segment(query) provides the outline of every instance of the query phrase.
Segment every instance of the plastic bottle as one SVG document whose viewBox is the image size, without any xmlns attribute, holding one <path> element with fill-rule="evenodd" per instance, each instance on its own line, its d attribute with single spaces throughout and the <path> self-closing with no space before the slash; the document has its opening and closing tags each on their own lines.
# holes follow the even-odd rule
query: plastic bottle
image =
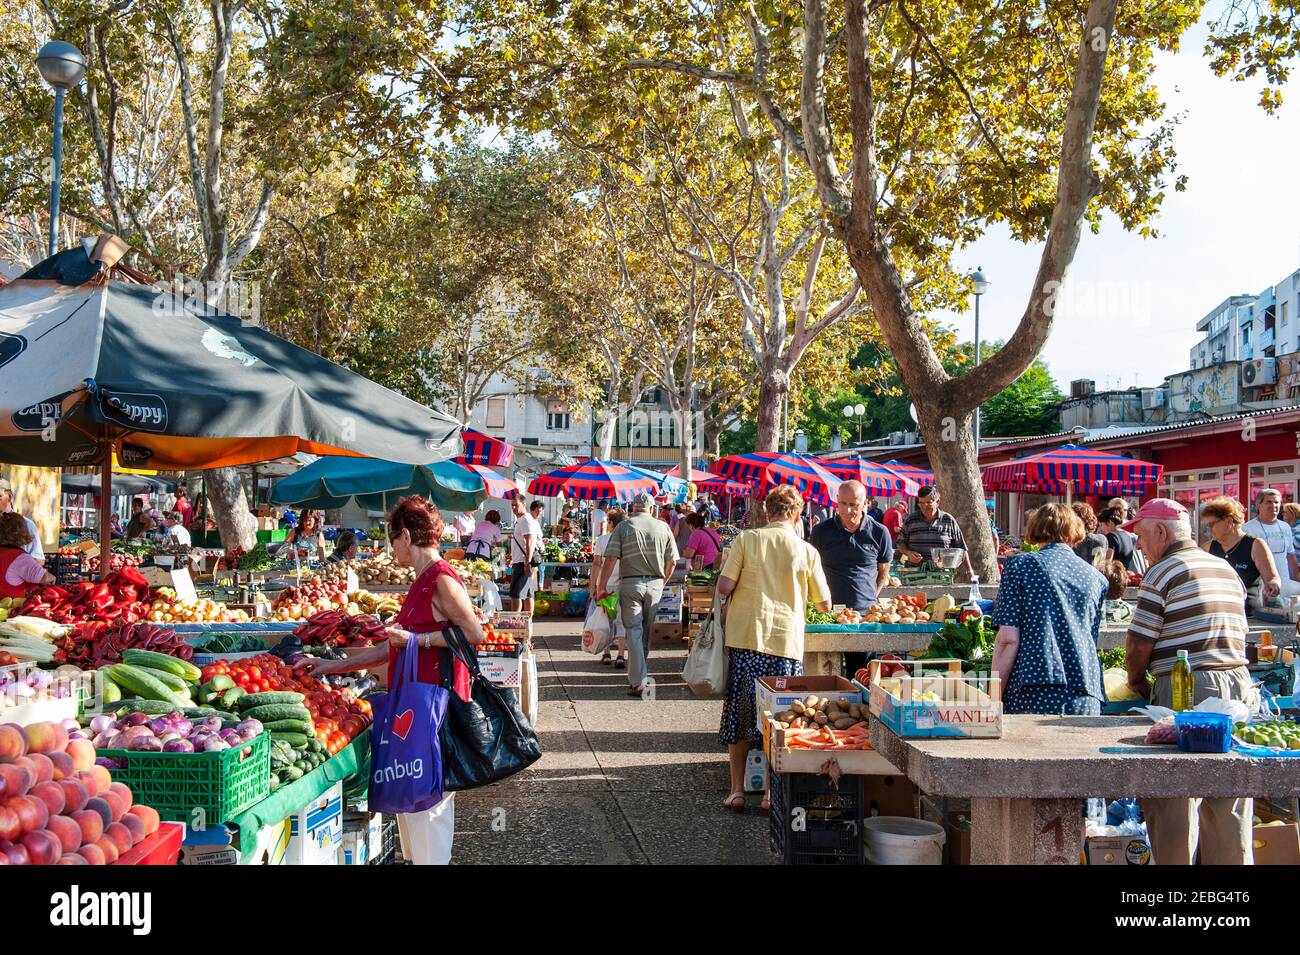
<svg viewBox="0 0 1300 955">
<path fill-rule="evenodd" d="M 967 602 L 969 605 L 978 607 L 979 603 L 982 599 L 979 583 L 979 576 L 972 575 L 970 589 Z"/>
<path fill-rule="evenodd" d="M 1188 659 L 1188 654 L 1186 650 L 1179 650 L 1177 659 L 1171 676 L 1172 692 L 1172 709 L 1179 712 L 1193 709 L 1193 672 Z"/>
</svg>

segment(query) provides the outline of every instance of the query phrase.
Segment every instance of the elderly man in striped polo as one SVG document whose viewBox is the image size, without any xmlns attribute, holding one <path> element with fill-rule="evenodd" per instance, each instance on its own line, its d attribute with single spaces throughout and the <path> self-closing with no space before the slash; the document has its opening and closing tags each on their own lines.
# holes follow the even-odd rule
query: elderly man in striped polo
<svg viewBox="0 0 1300 955">
<path fill-rule="evenodd" d="M 1126 662 L 1130 687 L 1160 706 L 1172 706 L 1171 675 L 1179 650 L 1186 650 L 1193 672 L 1194 704 L 1211 697 L 1244 701 L 1253 709 L 1257 696 L 1247 668 L 1244 592 L 1239 576 L 1227 562 L 1200 549 L 1194 541 L 1186 508 L 1172 499 L 1160 498 L 1145 502 L 1123 529 L 1133 530 L 1150 565 L 1128 633 Z M 1140 800 L 1149 829 L 1156 864 L 1192 864 L 1199 844 L 1201 864 L 1239 865 L 1253 863 L 1252 832 L 1253 800 L 1246 798 Z M 1147 671 L 1156 679 L 1153 687 L 1148 688 Z"/>
</svg>

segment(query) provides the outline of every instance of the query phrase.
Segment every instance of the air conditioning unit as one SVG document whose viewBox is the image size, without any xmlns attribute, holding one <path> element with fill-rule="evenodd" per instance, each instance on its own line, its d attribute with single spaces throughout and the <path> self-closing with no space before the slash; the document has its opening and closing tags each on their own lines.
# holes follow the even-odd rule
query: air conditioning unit
<svg viewBox="0 0 1300 955">
<path fill-rule="evenodd" d="M 890 445 L 901 445 L 905 443 L 906 433 L 904 432 L 891 432 L 889 436 Z"/>
<path fill-rule="evenodd" d="M 1141 403 L 1143 410 L 1150 410 L 1164 408 L 1167 403 L 1167 391 L 1163 388 L 1152 388 L 1141 390 Z"/>
<path fill-rule="evenodd" d="M 1240 380 L 1243 387 L 1257 387 L 1277 384 L 1277 366 L 1275 358 L 1264 358 L 1245 362 L 1241 365 L 1240 374 Z"/>
<path fill-rule="evenodd" d="M 1082 379 L 1071 382 L 1071 398 L 1081 398 L 1086 397 L 1094 393 L 1095 389 L 1095 381 L 1088 379 Z"/>
</svg>

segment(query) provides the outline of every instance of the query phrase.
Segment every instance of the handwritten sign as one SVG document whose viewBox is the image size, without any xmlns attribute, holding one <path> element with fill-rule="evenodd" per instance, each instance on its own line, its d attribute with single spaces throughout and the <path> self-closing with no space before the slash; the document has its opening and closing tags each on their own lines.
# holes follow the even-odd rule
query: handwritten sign
<svg viewBox="0 0 1300 955">
<path fill-rule="evenodd" d="M 178 568 L 172 571 L 170 575 L 172 587 L 180 600 L 189 601 L 198 601 L 198 596 L 194 584 L 188 569 Z"/>
</svg>

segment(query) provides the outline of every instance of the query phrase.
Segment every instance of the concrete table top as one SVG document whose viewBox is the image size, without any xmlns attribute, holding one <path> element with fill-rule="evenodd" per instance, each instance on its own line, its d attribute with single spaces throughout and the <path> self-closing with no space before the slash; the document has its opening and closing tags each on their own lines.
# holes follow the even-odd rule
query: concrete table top
<svg viewBox="0 0 1300 955">
<path fill-rule="evenodd" d="M 869 722 L 872 745 L 925 792 L 934 795 L 1028 799 L 1084 798 L 1121 793 L 1138 797 L 1167 798 L 1254 796 L 1289 798 L 1300 796 L 1300 758 L 1251 758 L 1233 754 L 1184 754 L 1174 746 L 1145 746 L 1142 741 L 1151 724 L 1145 717 L 1072 717 L 1006 715 L 1001 739 L 900 738 L 877 719 Z"/>
<path fill-rule="evenodd" d="M 804 637 L 804 654 L 819 653 L 838 653 L 851 652 L 858 653 L 909 652 L 925 650 L 932 637 L 932 633 L 923 631 L 897 631 L 893 632 L 841 633 L 806 633 Z M 1125 625 L 1103 627 L 1099 632 L 1098 646 L 1102 649 L 1123 648 L 1129 626 Z M 1267 625 L 1251 624 L 1251 642 L 1258 642 L 1258 632 L 1270 629 Z M 1275 628 L 1274 642 L 1279 643 Z"/>
</svg>

